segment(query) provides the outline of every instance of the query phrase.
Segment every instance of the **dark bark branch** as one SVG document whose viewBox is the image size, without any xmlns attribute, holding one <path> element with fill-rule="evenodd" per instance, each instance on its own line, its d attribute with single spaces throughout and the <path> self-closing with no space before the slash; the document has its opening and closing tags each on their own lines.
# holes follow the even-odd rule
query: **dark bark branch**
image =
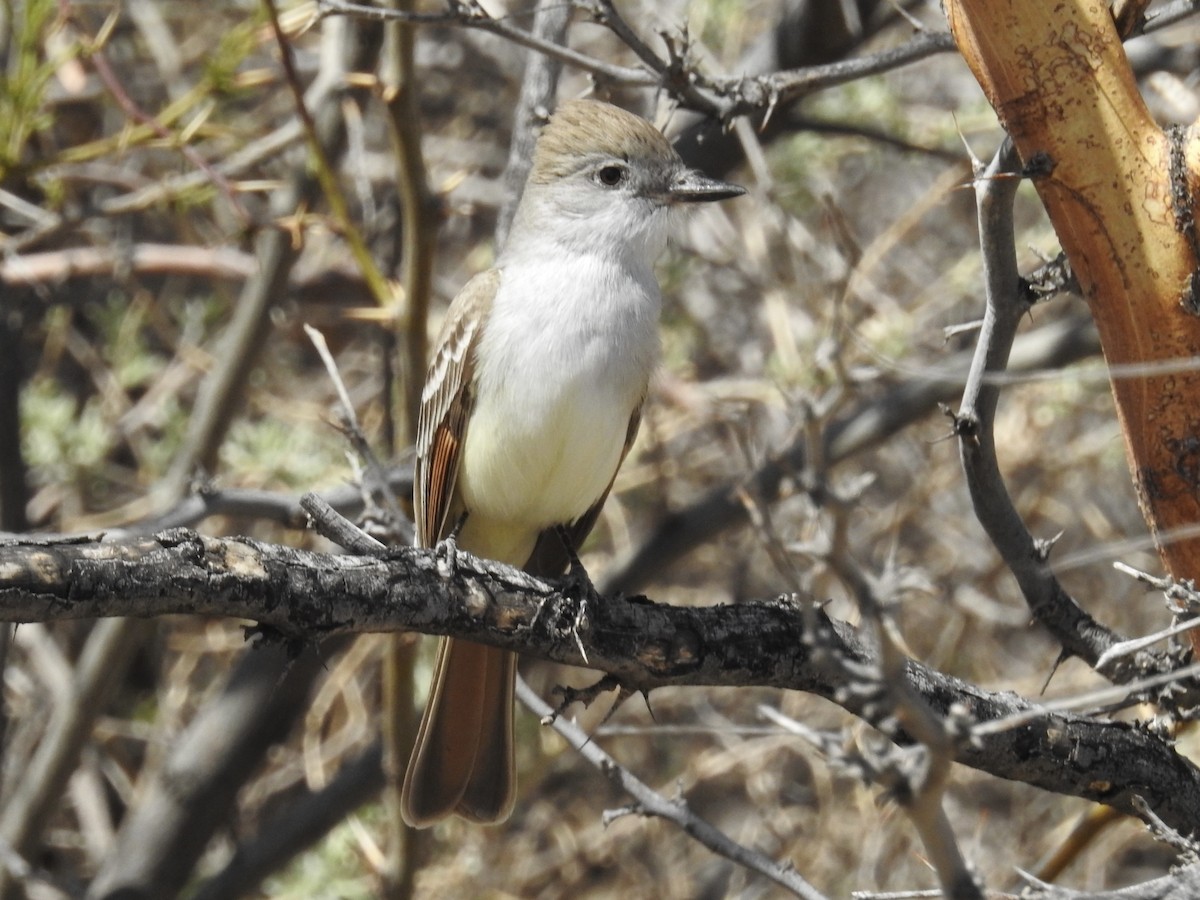
<svg viewBox="0 0 1200 900">
<path fill-rule="evenodd" d="M 1008 493 L 996 455 L 994 423 L 1002 385 L 996 376 L 1005 373 L 1019 324 L 1028 313 L 1030 301 L 1021 293 L 1011 209 L 1019 182 L 1015 152 L 1006 143 L 986 170 L 977 173 L 976 189 L 986 297 L 984 318 L 959 412 L 953 416 L 963 468 L 977 518 L 1016 579 L 1034 617 L 1051 632 L 1067 654 L 1078 656 L 1093 667 L 1103 653 L 1124 639 L 1088 615 L 1065 590 L 1047 563 L 1052 542 L 1036 540 L 1029 532 Z M 1116 682 L 1125 682 L 1169 667 L 1166 659 L 1146 652 L 1117 659 L 1106 674 Z"/>
<path fill-rule="evenodd" d="M 0 621 L 24 622 L 118 615 L 146 617 L 177 613 L 227 616 L 257 620 L 291 641 L 312 642 L 333 634 L 404 629 L 453 635 L 615 675 L 626 687 L 645 690 L 667 685 L 763 685 L 818 694 L 871 722 L 888 706 L 847 681 L 847 665 L 871 663 L 873 655 L 853 629 L 816 611 L 809 617 L 790 599 L 700 608 L 666 606 L 641 597 L 612 596 L 581 601 L 563 595 L 554 585 L 509 568 L 460 555 L 453 575 L 442 575 L 434 552 L 393 548 L 386 557 L 341 556 L 297 550 L 246 539 L 216 539 L 180 529 L 145 538 L 103 543 L 86 539 L 0 543 Z M 911 661 L 906 668 L 913 689 L 940 715 L 956 707 L 981 724 L 1022 713 L 1020 722 L 957 747 L 955 760 L 994 775 L 1101 802 L 1134 815 L 1133 797 L 1140 794 L 1164 822 L 1188 834 L 1200 820 L 1200 772 L 1153 733 L 1138 725 L 1044 710 L 1015 694 L 987 691 Z"/>
<path fill-rule="evenodd" d="M 690 108 L 703 112 L 722 122 L 751 111 L 765 110 L 824 88 L 844 84 L 866 76 L 896 69 L 934 54 L 952 50 L 954 45 L 949 33 L 923 33 L 901 46 L 858 59 L 747 78 L 708 79 L 700 76 L 677 55 L 658 56 L 613 14 L 611 4 L 597 3 L 594 13 L 623 40 L 640 51 L 641 67 L 622 67 L 595 59 L 567 47 L 560 46 L 486 13 L 476 2 L 453 2 L 444 11 L 431 13 L 405 13 L 337 0 L 321 0 L 320 7 L 325 15 L 349 15 L 371 19 L 392 19 L 420 25 L 452 24 L 487 31 L 519 45 L 555 57 L 602 80 L 619 85 L 664 88 Z"/>
</svg>

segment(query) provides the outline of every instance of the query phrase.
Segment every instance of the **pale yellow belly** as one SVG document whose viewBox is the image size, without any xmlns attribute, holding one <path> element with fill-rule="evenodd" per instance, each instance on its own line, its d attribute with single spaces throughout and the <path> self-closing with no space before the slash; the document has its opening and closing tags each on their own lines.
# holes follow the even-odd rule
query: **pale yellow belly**
<svg viewBox="0 0 1200 900">
<path fill-rule="evenodd" d="M 542 529 L 572 522 L 587 512 L 607 489 L 620 461 L 630 418 L 639 397 L 584 384 L 564 392 L 550 404 L 531 402 L 535 398 L 505 397 L 496 402 L 479 404 L 473 414 L 460 461 L 458 492 L 469 514 L 460 540 L 464 548 L 489 558 L 523 564 Z"/>
</svg>

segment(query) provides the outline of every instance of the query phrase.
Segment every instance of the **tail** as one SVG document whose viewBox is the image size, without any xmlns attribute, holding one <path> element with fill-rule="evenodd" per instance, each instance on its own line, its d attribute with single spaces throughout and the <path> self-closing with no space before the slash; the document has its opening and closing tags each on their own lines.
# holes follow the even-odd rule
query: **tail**
<svg viewBox="0 0 1200 900">
<path fill-rule="evenodd" d="M 506 821 L 514 805 L 516 787 L 513 730 L 513 718 L 516 653 L 473 643 L 443 638 L 439 646 L 432 687 L 404 780 L 401 799 L 403 819 L 412 827 L 427 827 L 454 813 L 483 825 Z"/>
</svg>

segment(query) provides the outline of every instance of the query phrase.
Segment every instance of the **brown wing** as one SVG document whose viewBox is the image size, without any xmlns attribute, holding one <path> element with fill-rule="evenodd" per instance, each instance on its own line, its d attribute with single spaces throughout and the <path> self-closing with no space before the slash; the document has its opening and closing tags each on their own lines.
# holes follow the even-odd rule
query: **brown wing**
<svg viewBox="0 0 1200 900">
<path fill-rule="evenodd" d="M 451 304 L 430 364 L 422 394 L 418 422 L 414 487 L 414 512 L 418 546 L 430 547 L 443 537 L 448 525 L 458 468 L 459 456 L 474 398 L 471 390 L 475 348 L 499 285 L 499 270 L 491 269 L 478 275 L 466 284 Z"/>
<path fill-rule="evenodd" d="M 455 812 L 477 822 L 502 822 L 512 810 L 516 787 L 513 745 L 513 693 L 516 655 L 494 648 L 446 638 L 441 639 L 430 694 L 406 772 L 401 796 L 402 814 L 409 823 L 423 828 Z M 418 421 L 414 494 L 418 546 L 430 547 L 443 537 L 459 512 L 454 497 L 462 448 L 474 398 L 472 385 L 476 348 L 499 285 L 500 273 L 491 269 L 468 282 L 451 305 L 426 378 Z"/>
<path fill-rule="evenodd" d="M 595 503 L 580 518 L 564 526 L 572 548 L 577 552 L 595 524 L 610 492 L 617 473 L 635 440 L 640 424 L 642 403 L 638 404 L 631 416 L 627 429 L 627 434 L 620 458 L 608 486 Z M 550 529 L 542 532 L 524 569 L 532 574 L 544 577 L 557 577 L 566 570 L 569 559 L 560 534 L 557 529 Z"/>
</svg>

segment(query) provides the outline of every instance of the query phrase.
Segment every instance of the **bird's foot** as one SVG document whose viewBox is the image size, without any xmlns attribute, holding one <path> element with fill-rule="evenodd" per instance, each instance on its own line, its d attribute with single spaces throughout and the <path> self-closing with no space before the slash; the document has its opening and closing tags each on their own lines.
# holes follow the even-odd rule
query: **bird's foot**
<svg viewBox="0 0 1200 900">
<path fill-rule="evenodd" d="M 452 578 L 458 573 L 459 554 L 457 542 L 459 535 L 466 520 L 466 513 L 463 513 L 451 531 L 441 540 L 434 545 L 434 553 L 439 572 L 446 579 Z"/>
<path fill-rule="evenodd" d="M 575 606 L 571 623 L 569 627 L 585 664 L 589 661 L 579 632 L 587 625 L 589 603 L 599 600 L 600 596 L 574 548 L 567 529 L 560 527 L 559 531 L 569 562 L 568 573 L 560 580 L 562 596 L 568 602 L 573 601 Z"/>
<path fill-rule="evenodd" d="M 633 692 L 622 686 L 617 677 L 610 674 L 602 677 L 593 684 L 582 688 L 560 685 L 553 688 L 551 693 L 561 699 L 553 711 L 543 720 L 543 724 L 548 724 L 563 714 L 570 705 L 577 702 L 582 703 L 586 709 L 603 693 L 616 689 L 619 693 L 611 708 L 606 714 L 601 724 L 605 724 L 616 710 Z"/>
<path fill-rule="evenodd" d="M 579 600 L 582 607 L 587 601 L 599 599 L 600 596 L 572 544 L 566 529 L 560 527 L 559 534 L 565 548 L 569 564 L 568 572 L 561 580 L 563 594 Z"/>
</svg>

